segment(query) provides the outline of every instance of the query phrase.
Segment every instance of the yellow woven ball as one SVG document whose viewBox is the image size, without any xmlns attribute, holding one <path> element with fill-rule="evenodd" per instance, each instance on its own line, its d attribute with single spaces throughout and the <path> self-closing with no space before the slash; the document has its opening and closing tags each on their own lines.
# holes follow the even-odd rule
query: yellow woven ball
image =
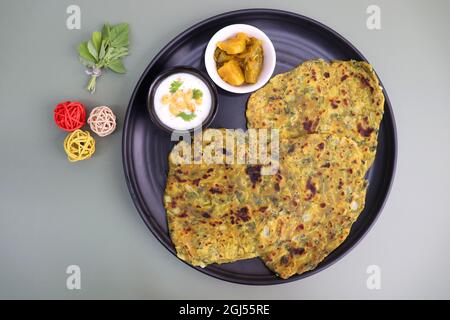
<svg viewBox="0 0 450 320">
<path fill-rule="evenodd" d="M 91 157 L 95 151 L 95 140 L 88 131 L 83 131 L 78 129 L 73 132 L 68 134 L 64 141 L 64 149 L 67 155 L 70 162 L 74 162 L 87 159 Z"/>
</svg>

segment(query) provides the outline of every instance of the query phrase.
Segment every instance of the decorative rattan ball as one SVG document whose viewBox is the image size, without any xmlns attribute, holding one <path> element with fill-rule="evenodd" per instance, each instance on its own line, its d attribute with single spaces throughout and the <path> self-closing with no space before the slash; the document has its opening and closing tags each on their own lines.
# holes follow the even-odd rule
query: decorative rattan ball
<svg viewBox="0 0 450 320">
<path fill-rule="evenodd" d="M 74 101 L 75 102 L 67 101 L 58 104 L 54 110 L 54 120 L 57 126 L 62 129 L 66 131 L 73 131 L 80 128 L 85 124 L 86 118 L 86 113 L 84 105 L 82 103 Z"/>
<path fill-rule="evenodd" d="M 95 108 L 91 111 L 90 115 L 87 121 L 89 123 L 91 130 L 97 134 L 98 136 L 102 137 L 106 136 L 110 134 L 115 130 L 116 126 L 116 117 L 110 108 L 106 106 L 100 106 Z"/>
<path fill-rule="evenodd" d="M 88 131 L 83 131 L 78 129 L 73 132 L 68 134 L 64 141 L 64 149 L 67 155 L 70 162 L 74 162 L 87 159 L 91 157 L 95 151 L 95 140 Z"/>
</svg>

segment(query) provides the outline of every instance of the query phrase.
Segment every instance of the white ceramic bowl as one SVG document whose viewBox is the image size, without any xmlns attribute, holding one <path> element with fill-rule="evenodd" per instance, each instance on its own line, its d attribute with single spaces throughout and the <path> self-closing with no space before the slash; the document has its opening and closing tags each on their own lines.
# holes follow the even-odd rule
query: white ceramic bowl
<svg viewBox="0 0 450 320">
<path fill-rule="evenodd" d="M 205 64 L 207 72 L 216 85 L 227 91 L 235 93 L 247 93 L 252 92 L 260 88 L 269 81 L 274 71 L 276 60 L 276 55 L 274 47 L 271 41 L 265 33 L 259 29 L 253 26 L 244 24 L 233 24 L 219 30 L 210 40 L 206 48 L 205 55 Z M 257 82 L 254 84 L 244 84 L 240 86 L 233 86 L 221 79 L 217 71 L 216 63 L 214 60 L 214 53 L 218 42 L 223 41 L 237 34 L 239 32 L 243 32 L 262 41 L 264 56 L 263 66 Z"/>
</svg>

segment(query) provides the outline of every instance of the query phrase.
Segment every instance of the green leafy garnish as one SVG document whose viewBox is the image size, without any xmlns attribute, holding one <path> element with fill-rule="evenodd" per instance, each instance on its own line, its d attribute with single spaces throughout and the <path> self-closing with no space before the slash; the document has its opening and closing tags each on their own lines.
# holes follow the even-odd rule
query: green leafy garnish
<svg viewBox="0 0 450 320">
<path fill-rule="evenodd" d="M 203 95 L 203 92 L 199 89 L 194 88 L 192 94 L 192 98 L 195 100 L 201 99 Z"/>
<path fill-rule="evenodd" d="M 177 117 L 181 117 L 184 121 L 190 121 L 196 117 L 196 114 L 192 113 L 188 114 L 184 112 L 182 112 L 178 114 Z"/>
<path fill-rule="evenodd" d="M 106 23 L 103 27 L 101 32 L 97 31 L 93 32 L 90 40 L 82 43 L 77 47 L 81 63 L 88 68 L 86 72 L 91 76 L 88 85 L 86 89 L 92 93 L 96 90 L 96 80 L 101 74 L 101 68 L 108 68 L 117 73 L 125 73 L 126 71 L 121 59 L 128 54 L 129 36 L 129 27 L 127 23 L 122 23 L 112 26 Z"/>
<path fill-rule="evenodd" d="M 169 88 L 170 93 L 174 93 L 180 88 L 183 83 L 183 81 L 178 80 L 174 80 L 170 85 L 170 90 Z"/>
</svg>

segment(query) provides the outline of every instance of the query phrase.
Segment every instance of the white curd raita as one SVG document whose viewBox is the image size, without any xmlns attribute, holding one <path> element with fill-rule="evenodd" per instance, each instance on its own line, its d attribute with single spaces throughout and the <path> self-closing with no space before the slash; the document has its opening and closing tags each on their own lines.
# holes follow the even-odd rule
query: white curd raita
<svg viewBox="0 0 450 320">
<path fill-rule="evenodd" d="M 160 82 L 155 92 L 153 99 L 153 106 L 156 114 L 160 121 L 167 126 L 175 130 L 187 130 L 201 126 L 203 122 L 208 116 L 211 110 L 212 104 L 212 99 L 211 94 L 207 86 L 201 78 L 189 73 L 177 73 L 169 76 Z"/>
</svg>

